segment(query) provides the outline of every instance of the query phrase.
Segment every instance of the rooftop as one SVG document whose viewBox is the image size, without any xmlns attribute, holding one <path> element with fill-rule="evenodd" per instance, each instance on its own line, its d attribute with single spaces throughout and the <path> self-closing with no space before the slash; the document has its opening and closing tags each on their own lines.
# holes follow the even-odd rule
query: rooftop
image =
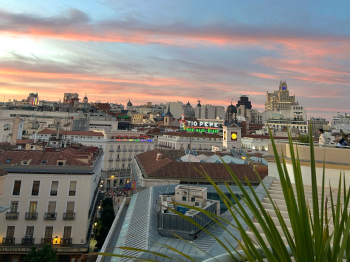
<svg viewBox="0 0 350 262">
<path fill-rule="evenodd" d="M 78 136 L 99 136 L 103 137 L 105 135 L 101 132 L 85 131 L 68 131 L 60 130 L 60 133 L 65 135 Z M 36 134 L 57 134 L 57 130 L 45 129 L 40 131 Z"/>
<path fill-rule="evenodd" d="M 207 173 L 211 178 L 225 181 L 228 180 L 233 180 L 230 174 L 222 163 L 210 163 L 194 162 L 196 163 L 181 162 L 177 161 L 178 154 L 172 153 L 171 150 L 152 150 L 135 156 L 143 171 L 145 177 L 152 178 L 184 178 L 189 177 L 197 179 L 203 179 L 203 177 L 197 170 Z M 246 176 L 250 181 L 258 181 L 258 178 L 251 165 L 243 164 L 227 164 L 240 180 L 244 180 Z M 267 172 L 262 172 L 260 175 L 262 179 L 267 175 Z M 183 156 L 185 155 L 183 150 Z M 156 158 L 160 155 L 161 157 Z"/>
<path fill-rule="evenodd" d="M 0 165 L 6 169 L 6 166 L 10 167 L 19 165 L 28 166 L 57 166 L 59 161 L 63 161 L 65 166 L 92 166 L 96 158 L 100 155 L 101 151 L 98 147 L 89 147 L 83 146 L 79 144 L 74 144 L 69 147 L 65 148 L 57 149 L 48 148 L 44 150 L 5 150 L 0 153 Z"/>
</svg>

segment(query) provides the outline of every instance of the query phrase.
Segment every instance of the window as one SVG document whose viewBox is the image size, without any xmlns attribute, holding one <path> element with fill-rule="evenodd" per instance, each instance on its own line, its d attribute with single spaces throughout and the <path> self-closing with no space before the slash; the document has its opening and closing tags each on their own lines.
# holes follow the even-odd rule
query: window
<svg viewBox="0 0 350 262">
<path fill-rule="evenodd" d="M 13 195 L 20 195 L 21 183 L 21 181 L 15 181 L 14 184 Z"/>
<path fill-rule="evenodd" d="M 74 209 L 75 203 L 74 201 L 68 201 L 67 204 L 66 210 L 66 214 L 72 214 L 74 213 Z"/>
<path fill-rule="evenodd" d="M 34 214 L 35 214 L 37 209 L 37 202 L 35 201 L 31 201 L 29 207 L 29 212 L 27 213 Z"/>
<path fill-rule="evenodd" d="M 47 162 L 47 160 L 42 160 L 41 165 L 45 165 Z"/>
<path fill-rule="evenodd" d="M 10 163 L 11 161 L 11 159 L 8 159 L 4 162 L 6 163 Z"/>
<path fill-rule="evenodd" d="M 186 197 L 182 197 L 182 201 L 186 201 Z"/>
<path fill-rule="evenodd" d="M 76 183 L 78 182 L 74 181 L 70 181 L 69 194 L 69 196 L 75 196 L 76 194 Z"/>
<path fill-rule="evenodd" d="M 34 226 L 27 226 L 26 231 L 25 238 L 33 238 L 34 232 Z"/>
<path fill-rule="evenodd" d="M 38 196 L 39 194 L 40 181 L 33 181 L 32 194 L 32 196 Z"/>
<path fill-rule="evenodd" d="M 72 227 L 70 226 L 66 227 L 64 227 L 63 239 L 64 238 L 71 238 L 71 235 Z"/>
<path fill-rule="evenodd" d="M 57 196 L 58 188 L 58 181 L 52 181 L 51 189 L 50 194 L 50 196 Z"/>
<path fill-rule="evenodd" d="M 63 166 L 64 164 L 64 162 L 60 161 L 58 161 L 57 165 L 59 166 Z"/>
<path fill-rule="evenodd" d="M 7 229 L 6 238 L 14 238 L 15 226 L 7 226 Z"/>
<path fill-rule="evenodd" d="M 118 145 L 118 149 L 120 149 L 120 145 Z"/>
<path fill-rule="evenodd" d="M 56 202 L 54 201 L 49 201 L 48 206 L 48 210 L 47 210 L 49 214 L 54 214 L 56 210 Z"/>
<path fill-rule="evenodd" d="M 45 227 L 45 233 L 44 238 L 46 239 L 50 239 L 51 241 L 53 232 L 53 227 Z"/>
<path fill-rule="evenodd" d="M 11 207 L 10 212 L 12 213 L 16 213 L 18 209 L 18 206 L 19 202 L 17 201 L 11 201 Z"/>
<path fill-rule="evenodd" d="M 193 196 L 191 199 L 191 202 L 195 202 L 195 198 Z"/>
</svg>

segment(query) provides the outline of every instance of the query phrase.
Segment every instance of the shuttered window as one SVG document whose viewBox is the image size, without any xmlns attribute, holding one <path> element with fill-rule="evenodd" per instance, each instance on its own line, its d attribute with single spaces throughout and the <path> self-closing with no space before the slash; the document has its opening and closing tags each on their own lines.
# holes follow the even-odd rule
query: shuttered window
<svg viewBox="0 0 350 262">
<path fill-rule="evenodd" d="M 75 196 L 76 194 L 76 183 L 78 182 L 74 181 L 70 181 L 69 194 L 69 196 Z"/>
<path fill-rule="evenodd" d="M 48 213 L 55 213 L 56 207 L 56 202 L 54 201 L 50 201 L 48 205 Z"/>
</svg>

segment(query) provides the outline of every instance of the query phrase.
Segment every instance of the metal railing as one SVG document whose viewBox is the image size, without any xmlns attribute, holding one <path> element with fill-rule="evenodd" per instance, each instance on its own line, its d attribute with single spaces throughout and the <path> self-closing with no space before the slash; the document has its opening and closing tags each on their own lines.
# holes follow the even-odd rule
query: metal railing
<svg viewBox="0 0 350 262">
<path fill-rule="evenodd" d="M 6 219 L 11 220 L 17 220 L 19 215 L 19 212 L 7 212 L 6 215 Z"/>
<path fill-rule="evenodd" d="M 38 196 L 39 192 L 39 190 L 32 190 L 32 191 L 31 195 L 34 196 Z"/>
<path fill-rule="evenodd" d="M 121 151 L 126 152 L 127 152 L 127 149 L 124 149 Z"/>
<path fill-rule="evenodd" d="M 60 244 L 63 245 L 71 245 L 72 243 L 72 238 L 61 238 L 60 240 Z"/>
<path fill-rule="evenodd" d="M 15 243 L 15 238 L 7 237 L 3 237 L 2 245 L 14 245 Z"/>
<path fill-rule="evenodd" d="M 57 190 L 51 190 L 50 192 L 50 196 L 57 196 Z"/>
<path fill-rule="evenodd" d="M 53 238 L 41 238 L 41 244 L 53 244 Z"/>
<path fill-rule="evenodd" d="M 75 190 L 73 191 L 69 191 L 69 196 L 75 196 L 76 195 L 76 191 Z"/>
<path fill-rule="evenodd" d="M 56 217 L 57 213 L 55 212 L 47 212 L 46 214 L 45 212 L 44 219 L 47 220 L 56 220 Z"/>
<path fill-rule="evenodd" d="M 128 149 L 128 152 L 133 152 L 133 149 Z"/>
<path fill-rule="evenodd" d="M 109 158 L 108 161 L 113 161 L 113 158 Z"/>
<path fill-rule="evenodd" d="M 121 152 L 121 149 L 118 149 L 115 151 L 120 152 Z"/>
<path fill-rule="evenodd" d="M 116 161 L 120 161 L 120 158 L 116 158 Z"/>
<path fill-rule="evenodd" d="M 66 212 L 68 213 L 64 213 L 63 216 L 63 220 L 74 220 L 75 218 L 75 212 Z"/>
<path fill-rule="evenodd" d="M 38 216 L 38 212 L 26 212 L 25 219 L 28 220 L 36 220 Z"/>
<path fill-rule="evenodd" d="M 35 240 L 34 238 L 30 237 L 28 238 L 27 236 L 26 238 L 22 238 L 22 244 L 25 245 L 33 245 Z"/>
<path fill-rule="evenodd" d="M 114 149 L 109 149 L 109 152 L 114 152 Z"/>
</svg>

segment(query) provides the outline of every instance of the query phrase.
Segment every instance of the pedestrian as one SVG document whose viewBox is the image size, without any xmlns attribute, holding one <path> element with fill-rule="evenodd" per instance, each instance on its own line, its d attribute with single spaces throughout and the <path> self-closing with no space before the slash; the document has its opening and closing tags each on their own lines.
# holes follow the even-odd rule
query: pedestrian
<svg viewBox="0 0 350 262">
<path fill-rule="evenodd" d="M 318 142 L 320 146 L 326 145 L 325 144 L 324 130 L 323 129 L 319 129 L 319 142 Z"/>
</svg>

